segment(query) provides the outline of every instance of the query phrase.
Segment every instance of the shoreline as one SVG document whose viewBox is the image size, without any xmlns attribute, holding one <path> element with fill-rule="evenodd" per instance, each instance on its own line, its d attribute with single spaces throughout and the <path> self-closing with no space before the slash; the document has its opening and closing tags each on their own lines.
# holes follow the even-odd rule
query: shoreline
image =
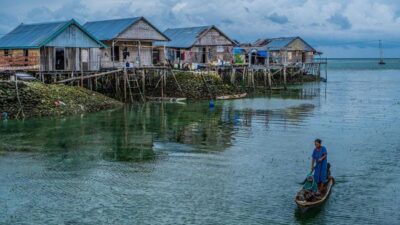
<svg viewBox="0 0 400 225">
<path fill-rule="evenodd" d="M 1 120 L 8 119 L 18 119 L 35 118 L 51 116 L 59 117 L 87 113 L 96 112 L 121 107 L 129 102 L 121 102 L 104 93 L 92 91 L 78 86 L 69 86 L 61 84 L 45 84 L 38 82 L 29 82 L 17 81 L 17 87 L 14 81 L 0 81 L 0 116 Z M 217 100 L 222 96 L 244 96 L 242 98 L 246 98 L 255 93 L 265 93 L 284 90 L 284 83 L 277 81 L 274 87 L 270 88 L 263 86 L 250 87 L 244 84 L 232 84 L 224 82 L 222 78 L 217 74 L 211 73 L 199 76 L 189 72 L 183 71 L 179 71 L 174 77 L 168 76 L 166 82 L 163 92 L 165 98 L 184 98 L 190 102 L 202 100 Z M 305 83 L 314 82 L 318 81 L 315 76 L 305 75 L 292 77 L 287 80 L 288 87 Z M 152 94 L 145 96 L 151 98 L 160 98 L 158 92 L 160 88 L 146 87 L 146 92 Z M 138 104 L 141 99 L 135 99 Z"/>
</svg>

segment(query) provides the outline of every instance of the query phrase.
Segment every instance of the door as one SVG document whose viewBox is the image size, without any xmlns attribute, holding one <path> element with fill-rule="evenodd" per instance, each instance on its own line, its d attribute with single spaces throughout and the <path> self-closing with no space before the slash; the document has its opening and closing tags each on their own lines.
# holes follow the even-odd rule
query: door
<svg viewBox="0 0 400 225">
<path fill-rule="evenodd" d="M 89 69 L 89 53 L 88 49 L 81 49 L 81 56 L 82 70 L 84 71 L 88 71 Z"/>
<path fill-rule="evenodd" d="M 65 52 L 64 48 L 56 48 L 55 51 L 55 69 L 58 70 L 65 70 Z"/>
<path fill-rule="evenodd" d="M 202 61 L 200 62 L 204 63 L 207 63 L 207 53 L 206 48 L 202 48 Z"/>
<path fill-rule="evenodd" d="M 158 49 L 154 49 L 152 53 L 152 61 L 153 65 L 158 65 L 160 62 L 160 50 Z"/>
</svg>

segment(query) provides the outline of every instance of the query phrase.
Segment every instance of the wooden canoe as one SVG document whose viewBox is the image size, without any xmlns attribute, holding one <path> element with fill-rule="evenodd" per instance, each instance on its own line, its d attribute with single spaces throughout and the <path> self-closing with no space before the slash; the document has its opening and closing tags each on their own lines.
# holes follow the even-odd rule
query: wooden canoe
<svg viewBox="0 0 400 225">
<path fill-rule="evenodd" d="M 216 99 L 219 100 L 225 100 L 234 99 L 238 99 L 243 98 L 247 96 L 247 93 L 244 93 L 240 94 L 231 95 L 221 96 L 217 96 Z"/>
<path fill-rule="evenodd" d="M 296 198 L 295 197 L 295 201 L 297 205 L 300 209 L 304 211 L 310 208 L 316 207 L 322 205 L 326 200 L 330 194 L 332 188 L 334 184 L 334 179 L 335 178 L 331 177 L 328 182 L 326 188 L 326 190 L 324 194 L 319 200 L 313 201 L 305 201 L 307 200 L 301 201 Z"/>
<path fill-rule="evenodd" d="M 179 102 L 183 102 L 187 100 L 187 98 L 183 98 L 167 97 L 146 97 L 146 99 L 150 101 L 154 101 L 161 102 L 161 101 L 168 102 L 174 102 L 178 103 Z"/>
</svg>

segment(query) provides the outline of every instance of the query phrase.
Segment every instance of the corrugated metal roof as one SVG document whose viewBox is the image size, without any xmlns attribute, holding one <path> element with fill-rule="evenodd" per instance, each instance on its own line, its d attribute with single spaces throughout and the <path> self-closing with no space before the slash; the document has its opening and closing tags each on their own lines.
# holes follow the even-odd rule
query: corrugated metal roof
<svg viewBox="0 0 400 225">
<path fill-rule="evenodd" d="M 283 50 L 290 44 L 297 39 L 301 40 L 305 44 L 305 48 L 304 51 L 315 51 L 310 45 L 301 38 L 299 37 L 278 37 L 280 38 L 263 39 L 257 40 L 254 45 L 262 47 L 268 50 L 273 50 L 271 51 L 278 50 Z M 261 43 L 268 43 L 264 46 L 260 46 Z"/>
<path fill-rule="evenodd" d="M 178 48 L 190 48 L 195 42 L 196 41 L 199 34 L 208 29 L 212 28 L 214 26 L 202 26 L 198 27 L 178 28 L 170 28 L 163 32 L 171 41 L 169 42 L 156 42 L 155 45 L 162 46 Z"/>
<path fill-rule="evenodd" d="M 90 34 L 80 25 L 73 19 L 68 21 L 54 22 L 45 23 L 25 24 L 21 24 L 9 33 L 4 36 L 0 39 L 0 49 L 22 49 L 39 48 L 45 45 L 56 37 L 72 24 L 76 25 L 78 27 L 90 37 L 100 45 L 98 46 L 105 47 L 102 43 Z"/>
<path fill-rule="evenodd" d="M 84 25 L 85 29 L 86 29 L 94 35 L 100 40 L 111 40 L 115 38 L 121 33 L 127 29 L 130 26 L 138 21 L 144 17 L 133 17 L 135 18 L 130 18 L 118 19 L 110 20 L 98 21 L 88 22 Z"/>
<path fill-rule="evenodd" d="M 39 46 L 51 36 L 68 23 L 68 21 L 64 21 L 60 22 L 45 23 L 29 24 L 21 24 L 9 33 L 4 36 L 4 37 L 0 39 L 0 48 L 16 47 L 27 48 L 36 48 Z"/>
<path fill-rule="evenodd" d="M 268 45 L 267 43 L 267 48 L 270 50 L 280 50 L 284 48 L 297 38 L 298 37 L 282 37 L 280 38 L 276 38 L 270 39 Z"/>
</svg>

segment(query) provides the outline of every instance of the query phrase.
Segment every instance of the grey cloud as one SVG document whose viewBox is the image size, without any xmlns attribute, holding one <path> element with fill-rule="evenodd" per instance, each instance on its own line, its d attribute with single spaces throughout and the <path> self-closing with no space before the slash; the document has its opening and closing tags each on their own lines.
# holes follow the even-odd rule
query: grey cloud
<svg viewBox="0 0 400 225">
<path fill-rule="evenodd" d="M 221 23 L 228 25 L 230 25 L 234 24 L 234 21 L 230 19 L 225 19 L 221 20 Z"/>
<path fill-rule="evenodd" d="M 267 19 L 275 23 L 281 24 L 285 24 L 289 22 L 288 18 L 284 15 L 280 15 L 275 12 L 271 14 L 270 15 L 265 17 Z"/>
<path fill-rule="evenodd" d="M 327 21 L 332 24 L 339 26 L 342 30 L 346 30 L 351 28 L 352 26 L 350 22 L 347 17 L 344 16 L 340 14 L 336 13 L 337 14 L 332 15 Z"/>
</svg>

